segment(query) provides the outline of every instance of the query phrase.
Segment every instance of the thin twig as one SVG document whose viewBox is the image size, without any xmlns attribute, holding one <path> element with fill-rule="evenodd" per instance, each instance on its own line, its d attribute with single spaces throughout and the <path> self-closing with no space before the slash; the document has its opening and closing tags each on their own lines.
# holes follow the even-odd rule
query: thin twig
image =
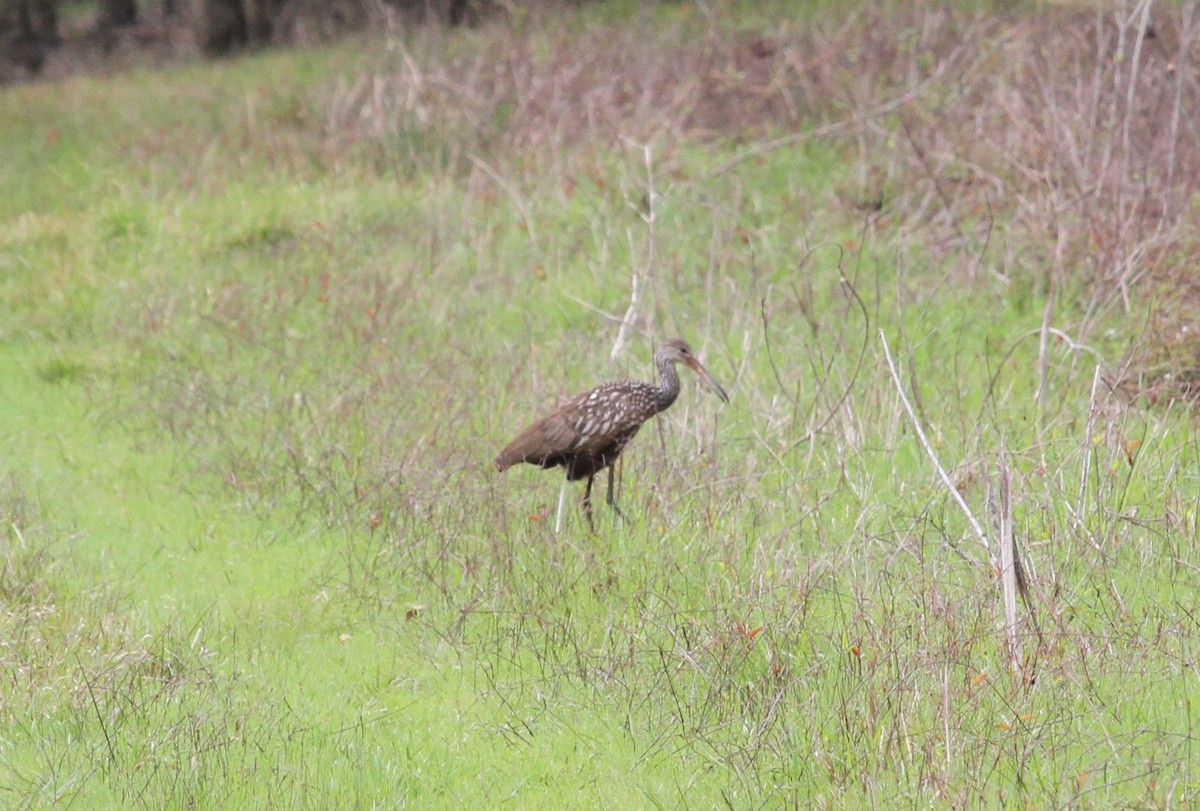
<svg viewBox="0 0 1200 811">
<path fill-rule="evenodd" d="M 622 316 L 610 313 L 568 292 L 563 292 L 561 295 L 586 309 L 603 318 L 614 323 L 620 324 L 623 320 Z"/>
<path fill-rule="evenodd" d="M 767 309 L 767 298 L 764 296 L 760 301 L 760 309 L 763 328 L 764 343 L 769 363 L 776 381 L 781 391 L 788 400 L 794 405 L 795 399 L 785 386 L 777 366 L 775 362 L 770 341 L 769 320 Z"/>
<path fill-rule="evenodd" d="M 1022 556 L 1014 533 L 1013 542 L 1014 572 L 1018 591 L 1029 613 L 1036 634 L 1038 638 L 1039 648 L 1044 646 L 1044 636 L 1040 626 L 1036 609 L 1033 602 L 1028 574 L 1022 561 Z"/>
<path fill-rule="evenodd" d="M 1021 343 L 1029 337 L 1038 337 L 1041 341 L 1046 340 L 1046 336 L 1054 336 L 1064 343 L 1071 352 L 1085 352 L 1090 354 L 1103 364 L 1103 359 L 1099 352 L 1089 345 L 1076 341 L 1071 335 L 1060 329 L 1043 324 L 1041 327 L 1027 332 L 1019 336 L 1008 348 L 996 366 L 996 370 L 989 380 L 985 401 L 991 400 L 1001 373 Z"/>
<path fill-rule="evenodd" d="M 1011 492 L 1011 479 L 1006 453 L 1002 443 L 998 465 L 998 502 L 997 507 L 1000 529 L 999 533 L 1000 551 L 1000 574 L 1003 600 L 1005 637 L 1008 645 L 1010 662 L 1013 669 L 1019 671 L 1021 663 L 1019 634 L 1017 624 L 1017 585 Z"/>
<path fill-rule="evenodd" d="M 741 163 L 760 155 L 804 140 L 820 138 L 839 133 L 867 120 L 882 117 L 917 98 L 925 89 L 933 85 L 951 65 L 957 61 L 958 52 L 956 51 L 922 82 L 894 99 L 879 105 L 863 113 L 856 113 L 852 119 L 838 121 L 804 132 L 791 134 L 748 149 L 717 167 L 706 176 L 706 180 L 720 175 Z"/>
<path fill-rule="evenodd" d="M 536 237 L 534 219 L 526 203 L 510 183 L 483 160 L 475 155 L 470 155 L 469 159 L 495 182 L 509 197 L 517 208 L 525 225 L 531 243 L 536 245 L 538 241 Z"/>
<path fill-rule="evenodd" d="M 637 143 L 627 138 L 623 138 L 629 145 L 642 150 L 646 176 L 646 186 L 644 194 L 645 212 L 639 211 L 639 215 L 647 225 L 646 244 L 646 254 L 643 271 L 640 273 L 635 259 L 633 263 L 630 302 L 620 326 L 610 356 L 613 361 L 618 357 L 628 339 L 628 335 L 637 320 L 641 289 L 641 276 L 654 274 L 657 260 L 657 241 L 656 230 L 658 193 L 655 187 L 653 167 L 653 154 L 649 145 Z M 636 257 L 632 235 L 630 234 L 630 257 Z"/>
<path fill-rule="evenodd" d="M 951 717 L 949 692 L 949 664 L 944 664 L 943 669 L 941 691 L 941 709 L 943 726 L 945 757 L 948 765 L 952 765 L 952 740 L 950 726 L 950 717 Z"/>
<path fill-rule="evenodd" d="M 1038 362 L 1037 366 L 1038 382 L 1035 398 L 1035 403 L 1041 412 L 1048 374 L 1048 368 L 1049 362 L 1047 352 L 1051 327 L 1049 322 L 1055 301 L 1053 287 L 1047 296 L 1043 313 L 1042 326 L 1038 331 L 1039 335 Z"/>
<path fill-rule="evenodd" d="M 931 461 L 946 488 L 966 517 L 978 540 L 991 558 L 992 554 L 987 535 L 938 459 L 905 392 L 883 330 L 880 330 L 879 334 L 891 376 L 900 399 L 911 420 L 920 443 Z"/>
<path fill-rule="evenodd" d="M 1078 530 L 1081 526 L 1084 513 L 1084 502 L 1087 490 L 1087 481 L 1090 471 L 1090 465 L 1092 453 L 1092 437 L 1098 410 L 1097 399 L 1102 379 L 1102 367 L 1098 364 L 1095 368 L 1089 401 L 1089 411 L 1085 426 L 1085 434 L 1082 447 L 1083 455 L 1083 461 L 1081 469 L 1079 489 L 1075 507 L 1071 510 L 1075 519 L 1073 529 Z M 1099 547 L 1093 539 L 1093 546 Z"/>
<path fill-rule="evenodd" d="M 623 317 L 621 318 L 617 336 L 610 354 L 610 359 L 614 361 L 618 357 L 627 341 L 629 333 L 636 321 L 641 292 L 640 274 L 635 262 L 631 272 L 631 284 L 629 304 Z M 631 256 L 634 255 L 632 242 L 634 237 L 629 233 Z"/>
<path fill-rule="evenodd" d="M 864 320 L 863 342 L 853 368 L 850 378 L 838 399 L 823 421 L 809 431 L 802 437 L 792 444 L 790 449 L 810 440 L 829 425 L 848 400 L 859 375 L 863 367 L 869 341 L 870 319 L 869 313 L 865 304 L 854 285 L 843 275 L 840 282 L 848 289 L 861 310 Z"/>
<path fill-rule="evenodd" d="M 105 721 L 100 709 L 90 680 L 77 653 L 75 657 L 76 663 L 79 668 L 107 747 L 110 764 L 114 768 L 118 765 L 114 747 Z"/>
</svg>

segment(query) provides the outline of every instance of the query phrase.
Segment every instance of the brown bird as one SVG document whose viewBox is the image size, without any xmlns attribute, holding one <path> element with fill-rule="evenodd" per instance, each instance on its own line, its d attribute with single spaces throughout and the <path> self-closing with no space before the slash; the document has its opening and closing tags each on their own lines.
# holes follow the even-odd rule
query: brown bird
<svg viewBox="0 0 1200 811">
<path fill-rule="evenodd" d="M 613 464 L 644 422 L 672 405 L 681 390 L 675 363 L 683 363 L 696 372 L 724 402 L 728 403 L 727 393 L 697 359 L 688 343 L 680 338 L 665 341 L 655 355 L 659 381 L 657 385 L 631 380 L 606 383 L 574 397 L 547 416 L 529 426 L 500 453 L 494 462 L 500 472 L 523 461 L 547 469 L 559 466 L 566 468 L 566 482 L 587 478 L 582 504 L 590 527 L 594 530 L 590 496 L 595 474 L 608 467 L 607 503 L 620 515 L 613 498 Z M 555 532 L 559 532 L 566 485 L 565 481 L 558 505 Z"/>
</svg>

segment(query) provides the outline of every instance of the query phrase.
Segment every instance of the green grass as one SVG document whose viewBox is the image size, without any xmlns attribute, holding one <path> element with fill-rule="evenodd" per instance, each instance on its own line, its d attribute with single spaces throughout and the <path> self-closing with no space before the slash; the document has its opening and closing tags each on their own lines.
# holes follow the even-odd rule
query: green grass
<svg viewBox="0 0 1200 811">
<path fill-rule="evenodd" d="M 1115 372 L 1148 320 L 1144 299 L 1125 309 L 1080 266 L 1048 271 L 1015 203 L 991 197 L 991 233 L 959 198 L 910 218 L 928 188 L 901 166 L 905 140 L 893 132 L 866 152 L 849 136 L 810 139 L 727 164 L 789 125 L 733 123 L 732 132 L 664 135 L 653 145 L 654 227 L 642 216 L 648 171 L 641 148 L 587 134 L 539 149 L 479 111 L 432 107 L 425 124 L 385 105 L 383 134 L 353 133 L 329 116 L 360 75 L 386 77 L 408 65 L 393 49 L 362 43 L 4 90 L 0 98 L 0 136 L 20 154 L 0 168 L 0 506 L 5 534 L 0 542 L 0 795 L 10 807 L 156 808 L 585 807 L 1182 807 L 1197 799 L 1192 708 L 1197 691 L 1197 444 L 1189 405 L 1121 394 Z M 678 403 L 631 444 L 620 475 L 624 525 L 598 506 L 599 533 L 589 534 L 573 503 L 563 535 L 550 532 L 560 476 L 527 468 L 496 476 L 490 460 L 520 426 L 557 401 L 606 378 L 649 375 L 650 339 L 688 337 L 734 396 L 726 407 L 688 380 Z M 1022 614 L 1022 667 L 1008 664 L 999 578 L 916 438 L 888 371 L 885 338 L 936 453 L 989 533 L 988 480 L 1010 468 L 1017 536 L 1032 572 L 1042 645 Z M 600 5 L 562 22 L 534 17 L 444 36 L 451 61 L 519 35 L 547 60 L 562 39 L 623 30 L 624 7 Z M 683 3 L 653 13 L 665 38 L 771 28 L 772 7 L 709 19 Z M 637 269 L 639 323 L 615 362 L 610 355 Z M 429 77 L 448 67 L 415 39 L 402 41 Z M 889 205 L 867 225 L 857 202 L 885 189 Z M 1089 346 L 1078 350 L 1054 337 L 1039 351 L 1043 322 Z"/>
</svg>

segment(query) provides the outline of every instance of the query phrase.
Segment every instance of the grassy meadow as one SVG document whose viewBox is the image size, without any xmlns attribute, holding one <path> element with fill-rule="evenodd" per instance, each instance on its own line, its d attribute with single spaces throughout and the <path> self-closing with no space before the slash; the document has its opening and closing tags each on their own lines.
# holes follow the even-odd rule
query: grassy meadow
<svg viewBox="0 0 1200 811">
<path fill-rule="evenodd" d="M 517 8 L 468 30 L 395 28 L 379 38 L 0 89 L 0 517 L 0 804 L 13 808 L 1183 808 L 1199 803 L 1200 473 L 1194 406 L 1200 168 L 1197 25 L 1187 4 L 838 3 L 584 3 L 554 12 Z M 619 473 L 623 523 L 598 499 L 596 534 L 588 532 L 573 485 L 564 532 L 552 533 L 561 474 L 523 466 L 498 476 L 491 461 L 520 428 L 568 396 L 608 379 L 651 376 L 653 347 L 675 335 L 688 339 L 732 396 L 726 407 L 685 372 L 680 400 L 631 442 Z M 1029 605 L 1004 596 L 1002 542 L 1009 523 L 1029 579 Z"/>
</svg>

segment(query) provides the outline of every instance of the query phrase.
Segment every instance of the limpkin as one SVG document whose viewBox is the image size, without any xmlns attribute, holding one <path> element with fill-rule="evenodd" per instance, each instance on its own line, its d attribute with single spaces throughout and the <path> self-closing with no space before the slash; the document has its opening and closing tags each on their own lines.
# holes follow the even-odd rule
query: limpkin
<svg viewBox="0 0 1200 811">
<path fill-rule="evenodd" d="M 587 479 L 582 504 L 590 528 L 594 531 L 591 503 L 591 492 L 595 474 L 608 468 L 607 503 L 620 515 L 613 496 L 613 465 L 626 445 L 637 433 L 644 422 L 672 405 L 680 392 L 680 380 L 674 365 L 681 362 L 693 370 L 727 404 L 727 393 L 698 360 L 687 342 L 681 339 L 672 339 L 665 342 L 655 354 L 659 383 L 655 385 L 635 380 L 609 382 L 573 397 L 550 414 L 529 426 L 500 453 L 494 462 L 501 473 L 517 463 L 525 462 L 548 469 L 558 466 L 566 468 L 566 482 Z M 560 530 L 566 486 L 565 481 L 558 502 L 555 532 Z"/>
</svg>

